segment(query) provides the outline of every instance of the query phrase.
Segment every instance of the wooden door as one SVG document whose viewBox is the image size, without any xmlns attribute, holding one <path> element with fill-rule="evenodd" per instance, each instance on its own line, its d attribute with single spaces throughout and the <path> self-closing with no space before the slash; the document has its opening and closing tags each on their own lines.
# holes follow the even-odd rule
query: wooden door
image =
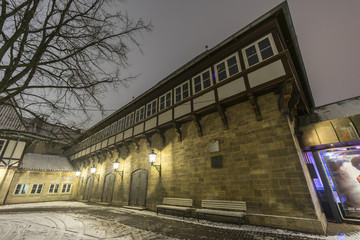
<svg viewBox="0 0 360 240">
<path fill-rule="evenodd" d="M 90 176 L 92 177 L 87 178 L 86 184 L 85 186 L 84 195 L 83 199 L 86 200 L 90 200 L 91 198 L 91 194 L 93 189 L 94 181 L 94 177 Z"/>
<path fill-rule="evenodd" d="M 147 186 L 148 176 L 148 172 L 145 170 L 139 169 L 141 170 L 137 170 L 131 174 L 130 196 L 129 201 L 129 205 L 132 206 L 140 206 L 145 207 L 146 203 Z"/>
<path fill-rule="evenodd" d="M 113 193 L 115 182 L 115 175 L 113 174 L 109 174 L 105 176 L 103 190 L 102 197 L 101 201 L 104 202 L 111 203 L 113 195 Z"/>
</svg>

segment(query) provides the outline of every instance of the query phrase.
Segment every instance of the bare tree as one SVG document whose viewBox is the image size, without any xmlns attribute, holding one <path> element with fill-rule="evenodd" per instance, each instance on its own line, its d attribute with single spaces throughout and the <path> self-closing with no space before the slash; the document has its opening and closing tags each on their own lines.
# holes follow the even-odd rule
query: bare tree
<svg viewBox="0 0 360 240">
<path fill-rule="evenodd" d="M 140 46 L 134 38 L 143 31 L 151 31 L 151 25 L 142 21 L 130 18 L 125 11 L 120 12 L 120 6 L 117 0 L 110 1 L 102 0 L 1 0 L 0 33 L 0 105 L 13 105 L 23 117 L 34 117 L 41 118 L 45 115 L 52 124 L 64 123 L 63 119 L 70 115 L 81 115 L 88 116 L 88 108 L 95 108 L 103 110 L 99 97 L 106 87 L 118 87 L 125 83 L 130 77 L 121 78 L 120 71 L 127 67 L 127 56 L 131 46 Z"/>
</svg>

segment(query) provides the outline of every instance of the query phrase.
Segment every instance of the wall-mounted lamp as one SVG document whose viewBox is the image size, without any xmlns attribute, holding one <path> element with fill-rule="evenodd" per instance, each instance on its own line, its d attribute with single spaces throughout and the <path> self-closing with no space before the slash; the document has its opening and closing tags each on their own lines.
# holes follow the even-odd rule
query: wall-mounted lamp
<svg viewBox="0 0 360 240">
<path fill-rule="evenodd" d="M 81 173 L 78 169 L 75 173 L 77 178 L 80 178 L 81 180 L 82 181 L 84 177 L 80 175 L 82 174 Z"/>
<path fill-rule="evenodd" d="M 94 164 L 90 169 L 90 173 L 99 180 L 99 174 L 95 174 L 96 172 L 96 168 Z"/>
<path fill-rule="evenodd" d="M 151 150 L 150 154 L 149 155 L 149 161 L 151 165 L 151 166 L 155 167 L 158 172 L 159 172 L 159 176 L 161 177 L 161 164 L 157 165 L 154 165 L 154 164 L 156 160 L 157 154 L 153 151 L 155 150 Z"/>
<path fill-rule="evenodd" d="M 118 170 L 120 164 L 117 159 L 113 164 L 113 166 L 114 172 L 118 173 L 121 177 L 121 179 L 123 179 L 123 175 L 124 171 L 125 170 L 119 171 Z"/>
</svg>

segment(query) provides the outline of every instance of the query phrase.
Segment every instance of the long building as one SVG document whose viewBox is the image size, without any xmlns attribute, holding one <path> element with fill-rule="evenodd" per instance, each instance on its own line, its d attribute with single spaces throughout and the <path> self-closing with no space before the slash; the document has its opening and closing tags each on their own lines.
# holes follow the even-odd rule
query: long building
<svg viewBox="0 0 360 240">
<path fill-rule="evenodd" d="M 156 85 L 90 129 L 78 138 L 78 143 L 65 152 L 82 173 L 77 199 L 81 200 L 147 208 L 153 210 L 166 197 L 192 198 L 194 202 L 194 208 L 199 208 L 202 199 L 231 200 L 241 200 L 247 203 L 247 223 L 318 233 L 325 233 L 326 219 L 316 195 L 296 137 L 294 116 L 308 115 L 313 107 L 313 101 L 287 4 L 283 3 L 217 45 L 198 56 L 161 81 Z M 149 163 L 149 156 L 152 152 L 158 155 L 153 165 Z M 118 170 L 113 169 L 113 162 L 119 162 Z"/>
<path fill-rule="evenodd" d="M 336 156 L 342 156 L 349 151 L 348 157 L 341 160 L 348 167 L 359 140 L 358 116 L 321 123 L 313 112 L 314 103 L 287 3 L 284 2 L 212 48 L 199 55 L 147 91 L 82 134 L 61 154 L 57 151 L 52 153 L 26 150 L 31 143 L 25 143 L 21 153 L 17 153 L 17 166 L 7 167 L 12 173 L 12 181 L 5 176 L 1 190 L 6 189 L 7 195 L 2 197 L 4 204 L 9 203 L 71 199 L 138 208 L 144 208 L 155 211 L 156 205 L 161 204 L 164 197 L 193 199 L 193 209 L 200 208 L 202 200 L 217 200 L 246 201 L 246 219 L 248 224 L 267 226 L 320 234 L 326 234 L 327 220 L 340 222 L 349 218 L 359 218 L 356 208 L 357 201 L 344 200 L 341 190 L 337 192 L 339 197 L 335 199 L 333 191 L 340 186 L 325 183 L 337 177 L 325 168 L 326 161 L 334 162 L 335 157 L 324 152 L 334 152 L 333 148 L 346 145 L 348 150 L 340 149 Z M 40 183 L 39 198 L 23 190 L 27 181 L 36 195 Z M 348 129 L 353 126 L 353 131 L 345 131 L 336 126 Z M 0 158 L 4 158 L 6 154 L 1 149 Z M 46 179 L 45 183 L 39 182 L 39 178 Z M 341 138 L 339 130 L 345 135 Z"/>
</svg>

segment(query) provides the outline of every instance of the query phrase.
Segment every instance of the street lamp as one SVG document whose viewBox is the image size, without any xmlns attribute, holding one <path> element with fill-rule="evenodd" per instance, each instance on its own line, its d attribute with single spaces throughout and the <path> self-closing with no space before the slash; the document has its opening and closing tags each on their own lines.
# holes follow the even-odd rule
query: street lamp
<svg viewBox="0 0 360 240">
<path fill-rule="evenodd" d="M 157 165 L 154 165 L 154 164 L 156 160 L 157 154 L 153 151 L 155 150 L 151 150 L 150 154 L 149 155 L 149 162 L 151 165 L 151 166 L 155 167 L 155 168 L 159 173 L 160 178 L 161 176 L 161 164 Z"/>
<path fill-rule="evenodd" d="M 120 162 L 119 164 L 118 160 L 117 158 L 115 162 L 113 162 L 113 167 L 114 171 L 120 175 L 121 177 L 122 180 L 123 178 L 123 176 L 124 170 L 120 171 L 116 170 L 119 168 Z"/>
<path fill-rule="evenodd" d="M 96 168 L 94 164 L 90 169 L 90 173 L 99 180 L 99 174 L 95 174 L 96 172 Z"/>
</svg>

